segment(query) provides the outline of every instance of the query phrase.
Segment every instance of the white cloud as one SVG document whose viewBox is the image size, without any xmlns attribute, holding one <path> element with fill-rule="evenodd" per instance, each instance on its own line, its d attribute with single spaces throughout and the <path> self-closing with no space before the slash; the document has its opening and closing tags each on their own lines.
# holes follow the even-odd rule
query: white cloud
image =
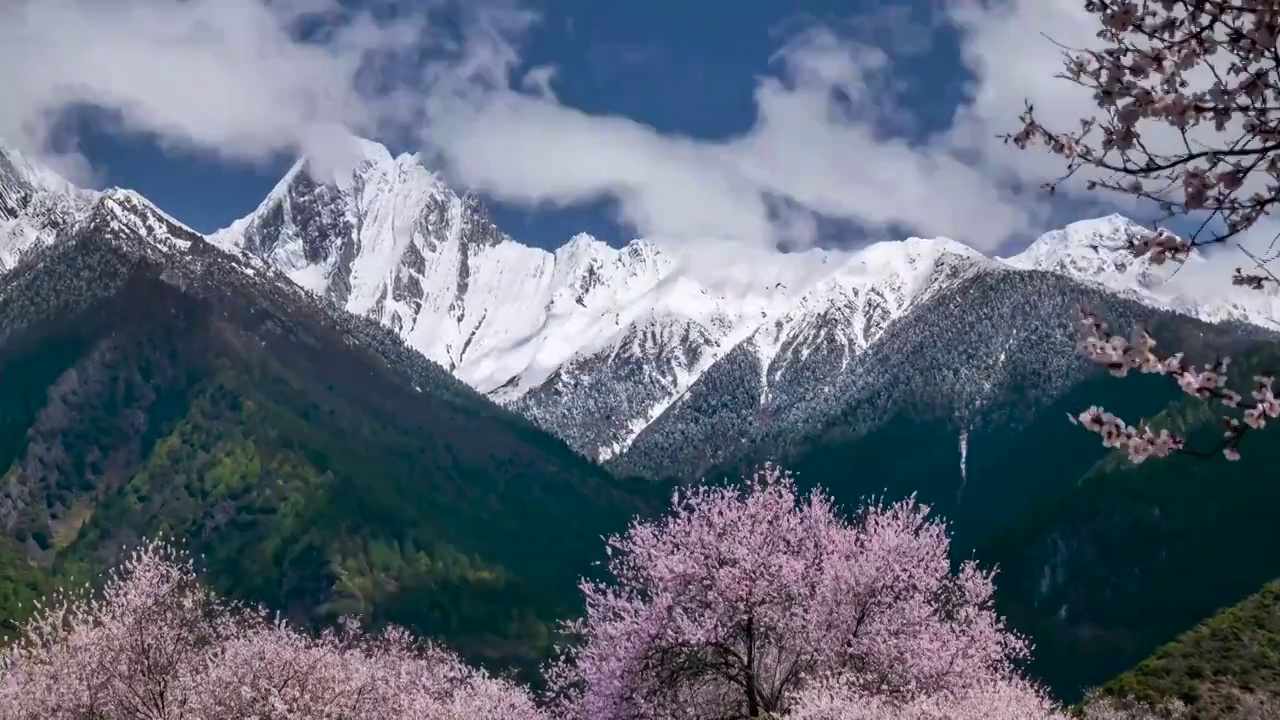
<svg viewBox="0 0 1280 720">
<path fill-rule="evenodd" d="M 89 105 L 110 111 L 124 130 L 152 135 L 165 144 L 205 150 L 233 160 L 258 160 L 279 152 L 305 151 L 337 163 L 349 150 L 344 135 L 334 127 L 372 134 L 397 115 L 392 94 L 370 92 L 367 60 L 408 47 L 420 37 L 420 27 L 410 20 L 376 24 L 370 16 L 345 12 L 332 0 L 184 0 L 10 0 L 0 5 L 0 136 L 31 151 L 49 151 L 57 118 L 67 109 Z M 321 39 L 305 42 L 297 38 L 298 23 L 323 18 L 329 24 Z"/>
<path fill-rule="evenodd" d="M 756 122 L 749 132 L 712 142 L 662 133 L 624 117 L 589 114 L 560 102 L 549 90 L 547 67 L 518 78 L 518 35 L 483 26 L 473 34 L 457 64 L 433 67 L 424 139 L 437 158 L 456 180 L 511 203 L 567 205 L 603 198 L 617 200 L 620 218 L 644 235 L 681 238 L 726 237 L 761 244 L 812 242 L 817 232 L 814 216 L 855 222 L 875 235 L 906 227 L 921 235 L 947 235 L 985 251 L 1008 250 L 1031 239 L 1066 212 L 1103 214 L 1118 207 L 1140 218 L 1147 213 L 1125 197 L 1083 193 L 1084 172 L 1051 203 L 1041 185 L 1062 176 L 1064 161 L 1040 148 L 1020 151 L 997 137 L 1016 130 L 1026 100 L 1033 102 L 1040 117 L 1068 131 L 1097 111 L 1090 91 L 1062 79 L 1062 48 L 1096 45 L 1097 20 L 1076 0 L 943 0 L 942 15 L 930 21 L 960 35 L 960 61 L 973 77 L 948 126 L 921 140 L 896 131 L 908 109 L 897 105 L 894 91 L 904 79 L 885 51 L 818 27 L 791 39 L 773 57 L 776 73 L 759 79 L 755 89 Z M 894 50 L 908 44 L 918 58 L 931 28 L 878 33 Z M 1182 139 L 1171 127 L 1149 123 L 1144 132 L 1150 148 L 1181 147 Z M 901 26 L 910 13 L 886 13 Z M 955 62 L 935 55 L 934 64 Z"/>
<path fill-rule="evenodd" d="M 774 57 L 779 73 L 759 80 L 755 94 L 757 120 L 750 132 L 715 142 L 663 134 L 625 117 L 593 115 L 563 104 L 547 92 L 521 92 L 527 82 L 543 88 L 542 75 L 529 81 L 513 75 L 518 57 L 507 35 L 482 26 L 454 65 L 434 68 L 424 138 L 436 157 L 459 182 L 511 203 L 569 205 L 604 198 L 617 200 L 621 219 L 645 235 L 684 238 L 721 237 L 761 244 L 811 242 L 817 226 L 804 213 L 860 223 L 873 234 L 906 224 L 923 235 L 949 235 L 989 250 L 1010 236 L 1038 226 L 1041 208 L 1010 194 L 962 160 L 942 138 L 915 144 L 883 133 L 884 119 L 893 109 L 879 93 L 891 63 L 878 49 L 843 40 L 827 30 L 812 30 L 786 44 Z M 781 198 L 791 210 L 781 215 L 769 211 Z"/>
<path fill-rule="evenodd" d="M 621 220 L 643 235 L 679 239 L 717 238 L 770 246 L 782 241 L 793 247 L 814 241 L 824 218 L 858 223 L 872 236 L 890 236 L 905 227 L 920 235 L 947 235 L 989 252 L 1039 233 L 1049 224 L 1047 199 L 1037 186 L 1062 172 L 1061 160 L 1039 150 L 1017 151 L 995 138 L 1014 129 L 1025 98 L 1067 127 L 1095 109 L 1087 91 L 1053 77 L 1060 69 L 1060 51 L 1041 31 L 1066 44 L 1088 44 L 1096 28 L 1077 0 L 945 0 L 942 23 L 960 31 L 962 62 L 974 78 L 948 126 L 928 137 L 907 138 L 894 92 L 903 79 L 886 51 L 815 27 L 786 42 L 772 58 L 774 72 L 755 83 L 755 125 L 737 136 L 709 140 L 666 134 L 626 117 L 591 114 L 561 102 L 554 91 L 558 68 L 543 65 L 520 74 L 520 41 L 538 19 L 515 0 L 465 2 L 466 36 L 444 40 L 424 23 L 425 9 L 388 25 L 339 8 L 336 0 L 11 0 L 0 3 L 0 136 L 29 150 L 49 149 L 54 118 L 70 106 L 91 105 L 113 111 L 124 129 L 153 135 L 161 142 L 247 162 L 301 149 L 335 172 L 357 159 L 346 132 L 383 136 L 413 128 L 432 158 L 457 182 L 511 204 L 565 206 L 602 199 L 614 199 Z M 450 55 L 402 76 L 378 76 L 388 58 L 416 57 L 426 43 Z M 328 16 L 327 32 L 302 41 L 295 27 L 320 12 Z M 880 32 L 897 50 L 908 39 L 919 57 L 926 34 Z"/>
<path fill-rule="evenodd" d="M 966 102 L 958 106 L 948 138 L 957 147 L 972 150 L 988 173 L 1004 173 L 1026 181 L 1043 182 L 1060 177 L 1064 167 L 1062 159 L 1040 150 L 1021 151 L 996 139 L 995 135 L 1015 131 L 1026 101 L 1030 100 L 1045 120 L 1060 123 L 1064 130 L 1077 130 L 1077 120 L 1097 112 L 1089 91 L 1055 76 L 1062 72 L 1062 53 L 1057 43 L 1074 47 L 1089 46 L 1098 28 L 1094 17 L 1073 0 L 948 0 L 948 16 L 953 26 L 961 33 L 961 54 L 965 65 L 974 76 Z"/>
</svg>

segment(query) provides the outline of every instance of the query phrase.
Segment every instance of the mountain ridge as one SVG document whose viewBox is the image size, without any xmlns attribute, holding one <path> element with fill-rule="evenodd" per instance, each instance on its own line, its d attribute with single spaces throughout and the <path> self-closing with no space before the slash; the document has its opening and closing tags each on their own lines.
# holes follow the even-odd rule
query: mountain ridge
<svg viewBox="0 0 1280 720">
<path fill-rule="evenodd" d="M 463 201 L 412 155 L 392 159 L 383 149 L 355 175 L 387 173 L 380 162 L 417 175 L 438 197 L 424 206 L 431 216 L 418 226 L 382 227 L 378 241 L 403 247 L 403 262 L 379 280 L 383 295 L 407 301 L 417 317 L 409 321 L 399 310 L 347 303 L 348 310 L 368 313 L 401 332 L 410 344 L 447 367 L 468 384 L 534 419 L 595 461 L 607 462 L 627 453 L 639 436 L 680 401 L 706 371 L 736 351 L 747 352 L 761 371 L 761 403 L 789 363 L 822 346 L 842 348 L 829 372 L 840 373 L 886 329 L 947 284 L 932 268 L 946 255 L 977 269 L 1047 271 L 1163 309 L 1214 322 L 1237 321 L 1280 330 L 1280 302 L 1273 292 L 1256 298 L 1230 289 L 1225 271 L 1215 285 L 1205 283 L 1205 259 L 1194 256 L 1191 269 L 1156 266 L 1127 252 L 1126 241 L 1140 226 L 1119 215 L 1080 221 L 1043 235 L 1012 257 L 988 257 L 948 238 L 911 238 L 847 250 L 816 249 L 785 253 L 701 241 L 694 245 L 640 237 L 616 249 L 582 233 L 552 252 L 523 245 L 485 222 L 484 242 L 466 243 L 467 228 L 441 215 L 436 206 L 458 207 Z M 435 247 L 416 241 L 415 234 L 444 227 L 448 242 Z M 253 246 L 229 233 L 218 236 L 232 245 Z M 577 426 L 583 418 L 596 418 L 588 430 Z"/>
<path fill-rule="evenodd" d="M 52 241 L 57 234 L 65 231 L 87 213 L 98 197 L 97 192 L 76 187 L 56 173 L 28 159 L 16 150 L 5 145 L 0 138 L 0 272 L 12 267 L 25 253 L 38 246 Z"/>
<path fill-rule="evenodd" d="M 476 196 L 456 193 L 413 154 L 394 155 L 375 141 L 355 140 L 354 167 L 334 173 L 300 157 L 253 212 L 206 238 L 219 248 L 264 260 L 297 284 L 351 312 L 374 319 L 473 388 L 530 417 L 593 460 L 607 461 L 626 453 L 636 439 L 684 396 L 707 370 L 735 352 L 746 352 L 760 369 L 761 401 L 788 364 L 820 347 L 833 352 L 830 372 L 839 373 L 895 322 L 951 282 L 935 271 L 936 265 L 972 265 L 972 271 L 1008 269 L 1052 272 L 1153 306 L 1214 322 L 1232 320 L 1280 330 L 1280 300 L 1275 293 L 1246 294 L 1230 288 L 1226 272 L 1213 284 L 1205 279 L 1213 264 L 1196 255 L 1185 268 L 1158 267 L 1127 252 L 1123 243 L 1139 226 L 1119 215 L 1080 221 L 1042 235 L 1011 257 L 991 258 L 948 238 L 911 238 L 847 250 L 814 249 L 789 254 L 704 240 L 685 244 L 642 237 L 617 248 L 581 232 L 553 251 L 524 245 L 498 229 Z M 570 427 L 575 412 L 601 419 L 589 433 Z M 0 245 L 0 261 L 14 252 Z"/>
</svg>

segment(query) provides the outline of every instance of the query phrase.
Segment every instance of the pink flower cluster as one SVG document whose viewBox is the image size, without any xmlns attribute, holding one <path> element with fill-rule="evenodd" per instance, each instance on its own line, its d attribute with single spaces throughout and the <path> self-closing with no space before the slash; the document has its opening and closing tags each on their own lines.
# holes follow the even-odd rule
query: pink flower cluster
<svg viewBox="0 0 1280 720">
<path fill-rule="evenodd" d="M 1085 309 L 1079 321 L 1083 336 L 1081 346 L 1087 359 L 1105 366 L 1117 377 L 1124 377 L 1130 370 L 1171 376 L 1185 393 L 1206 401 L 1216 400 L 1226 407 L 1242 410 L 1242 419 L 1224 415 L 1224 439 L 1217 451 L 1229 460 L 1239 460 L 1238 445 L 1247 428 L 1260 429 L 1266 426 L 1268 420 L 1280 416 L 1280 402 L 1273 392 L 1273 377 L 1266 375 L 1255 376 L 1251 402 L 1245 400 L 1240 393 L 1226 387 L 1229 358 L 1224 357 L 1197 370 L 1185 361 L 1181 352 L 1163 358 L 1153 351 L 1157 341 L 1145 332 L 1139 332 L 1134 340 L 1110 334 L 1105 323 Z M 1132 462 L 1140 463 L 1151 457 L 1161 458 L 1176 452 L 1188 452 L 1184 439 L 1166 429 L 1155 430 L 1145 424 L 1136 428 L 1100 407 L 1094 406 L 1078 414 L 1068 416 L 1070 421 L 1102 436 L 1104 446 L 1124 450 Z M 1198 456 L 1214 453 L 1190 452 Z"/>
<path fill-rule="evenodd" d="M 198 584 L 190 562 L 165 544 L 153 541 L 136 551 L 119 572 L 112 572 L 100 597 L 83 594 L 65 595 L 38 609 L 16 642 L 0 652 L 0 716 L 8 720 L 219 720 L 230 718 L 289 720 L 536 720 L 546 717 L 525 690 L 472 669 L 442 648 L 416 641 L 405 632 L 394 628 L 376 636 L 365 635 L 353 621 L 315 637 L 294 629 L 258 610 L 228 605 Z"/>
<path fill-rule="evenodd" d="M 1014 677 L 965 689 L 961 691 L 934 694 L 903 701 L 862 693 L 837 679 L 824 680 L 814 684 L 797 697 L 797 702 L 786 718 L 792 720 L 1066 720 L 1067 716 L 1030 685 Z M 1127 717 L 1114 720 L 1155 720 L 1149 716 Z"/>
<path fill-rule="evenodd" d="M 1152 232 L 1144 233 L 1130 240 L 1129 250 L 1136 257 L 1146 256 L 1153 263 L 1159 265 L 1169 260 L 1184 260 L 1190 253 L 1193 245 L 1189 240 L 1182 238 L 1166 229 L 1162 228 Z"/>
</svg>

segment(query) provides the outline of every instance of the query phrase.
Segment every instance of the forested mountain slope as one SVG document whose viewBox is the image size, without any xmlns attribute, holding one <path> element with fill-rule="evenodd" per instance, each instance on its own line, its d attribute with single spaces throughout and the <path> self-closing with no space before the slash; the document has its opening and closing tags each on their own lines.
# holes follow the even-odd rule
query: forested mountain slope
<svg viewBox="0 0 1280 720">
<path fill-rule="evenodd" d="M 1280 581 L 1272 581 L 1257 592 L 1236 604 L 1219 612 L 1161 648 L 1134 668 L 1107 682 L 1100 690 L 1104 695 L 1132 698 L 1153 705 L 1176 699 L 1187 704 L 1191 712 L 1189 720 L 1215 720 L 1239 708 L 1248 696 L 1280 700 Z"/>
<path fill-rule="evenodd" d="M 1275 335 L 1254 326 L 1209 323 L 1154 309 L 1052 273 L 981 267 L 924 302 L 915 312 L 895 323 L 844 371 L 820 383 L 802 372 L 776 379 L 766 406 L 738 400 L 753 394 L 731 391 L 759 376 L 746 360 L 710 368 L 673 410 L 642 433 L 631 451 L 608 465 L 620 473 L 685 480 L 704 474 L 730 479 L 768 459 L 795 470 L 804 484 L 824 486 L 843 502 L 854 503 L 869 493 L 901 497 L 915 492 L 952 523 L 960 546 L 973 547 L 1039 503 L 1073 486 L 1105 452 L 1094 438 L 1065 422 L 1066 414 L 1105 400 L 1108 407 L 1129 417 L 1156 414 L 1179 395 L 1176 385 L 1163 378 L 1140 376 L 1121 383 L 1080 356 L 1072 320 L 1082 305 L 1103 312 L 1117 328 L 1147 327 L 1167 345 L 1184 348 L 1191 358 L 1206 362 L 1219 350 L 1231 352 L 1267 344 Z M 813 357 L 812 373 L 822 373 L 830 358 Z"/>
<path fill-rule="evenodd" d="M 1134 466 L 1119 455 L 1107 455 L 1076 483 L 1043 502 L 978 550 L 978 557 L 1000 565 L 998 602 L 1011 621 L 1036 641 L 1033 670 L 1068 698 L 1104 682 L 1149 656 L 1154 650 L 1218 611 L 1237 602 L 1280 575 L 1280 536 L 1274 531 L 1280 506 L 1280 487 L 1267 469 L 1280 460 L 1280 450 L 1269 428 L 1245 439 L 1242 462 L 1176 457 Z M 1194 442 L 1213 444 L 1221 435 L 1219 409 L 1184 395 L 1154 422 L 1189 432 Z M 1233 376 L 1247 383 L 1252 373 L 1280 368 L 1280 346 L 1272 343 L 1239 357 Z M 1095 400 L 1107 404 L 1115 394 L 1110 391 L 1097 393 Z M 1134 382 L 1128 378 L 1111 381 L 1116 390 Z"/>
<path fill-rule="evenodd" d="M 472 659 L 527 668 L 547 650 L 549 623 L 575 610 L 575 581 L 602 552 L 600 534 L 617 530 L 644 505 L 637 495 L 526 420 L 491 403 L 373 321 L 350 315 L 299 289 L 264 262 L 218 249 L 129 193 L 108 193 L 76 232 L 43 248 L 0 279 L 0 529 L 35 567 L 82 579 L 144 535 L 175 534 L 197 552 L 213 585 L 237 597 L 262 601 L 299 619 L 321 622 L 349 612 L 405 624 L 454 645 Z"/>
</svg>

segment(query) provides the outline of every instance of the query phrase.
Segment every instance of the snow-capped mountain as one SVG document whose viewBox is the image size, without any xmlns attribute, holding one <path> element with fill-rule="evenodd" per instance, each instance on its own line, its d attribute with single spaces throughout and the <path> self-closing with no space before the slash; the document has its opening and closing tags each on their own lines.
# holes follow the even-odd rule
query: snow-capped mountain
<svg viewBox="0 0 1280 720">
<path fill-rule="evenodd" d="M 98 197 L 98 193 L 78 188 L 57 174 L 29 160 L 16 150 L 0 143 L 0 272 L 12 266 L 23 254 L 40 245 L 47 243 L 87 214 Z"/>
<path fill-rule="evenodd" d="M 1016 269 L 1050 271 L 1130 297 L 1151 306 L 1170 310 L 1210 322 L 1234 321 L 1262 326 L 1273 330 L 1280 329 L 1280 287 L 1270 284 L 1260 291 L 1230 285 L 1233 267 L 1249 264 L 1247 256 L 1232 253 L 1232 248 L 1218 247 L 1207 253 L 1197 251 L 1184 263 L 1153 264 L 1145 258 L 1136 258 L 1125 249 L 1129 240 L 1142 230 L 1140 226 L 1120 214 L 1080 221 L 1042 235 L 1023 251 L 1001 261 Z"/>
<path fill-rule="evenodd" d="M 523 245 L 496 229 L 474 197 L 456 195 L 412 155 L 393 157 L 379 145 L 367 143 L 352 176 L 331 183 L 316 182 L 304 160 L 297 163 L 254 213 L 213 236 L 213 242 L 254 252 L 284 269 L 296 282 L 393 328 L 410 344 L 479 390 L 522 411 L 593 457 L 606 458 L 621 451 L 650 422 L 662 414 L 708 367 L 745 342 L 751 345 L 775 374 L 820 347 L 837 353 L 845 364 L 946 277 L 936 271 L 940 258 L 977 255 L 961 244 L 943 239 L 883 243 L 855 253 L 818 250 L 784 255 L 702 244 L 693 251 L 670 242 L 638 239 L 619 249 L 582 234 L 552 253 Z"/>
<path fill-rule="evenodd" d="M 1118 216 L 1080 222 L 1043 236 L 1012 258 L 988 259 L 962 244 L 943 238 L 881 243 L 855 251 L 814 250 L 785 254 L 700 243 L 639 239 L 618 248 L 581 234 L 553 252 L 525 246 L 496 228 L 475 196 L 459 196 L 411 154 L 395 157 L 377 143 L 360 142 L 360 162 L 349 175 L 317 181 L 305 160 L 300 160 L 253 213 L 212 237 L 217 244 L 245 249 L 269 260 L 300 284 L 394 329 L 412 346 L 482 392 L 529 415 L 588 455 L 603 461 L 624 452 L 643 430 L 666 412 L 711 367 L 737 350 L 748 353 L 759 374 L 759 398 L 767 398 L 777 379 L 808 359 L 838 374 L 896 320 L 941 289 L 982 268 L 1046 270 L 1125 294 L 1147 304 L 1214 321 L 1236 319 L 1276 328 L 1280 312 L 1273 296 L 1251 297 L 1243 291 L 1223 293 L 1227 275 L 1220 275 L 1212 293 L 1203 290 L 1209 267 L 1176 272 L 1128 255 L 1122 244 L 1138 226 Z"/>
<path fill-rule="evenodd" d="M 60 237 L 67 237 L 88 228 L 104 239 L 142 242 L 153 251 L 185 250 L 192 241 L 204 239 L 199 234 L 163 211 L 137 192 L 115 187 L 100 191 L 79 188 L 48 168 L 29 160 L 16 150 L 0 144 L 0 272 L 10 269 L 24 256 L 52 243 Z"/>
<path fill-rule="evenodd" d="M 750 261 L 781 276 L 792 273 L 785 283 L 753 270 L 759 287 L 744 287 L 740 296 L 710 278 L 700 283 L 696 268 L 679 277 L 679 284 L 690 288 L 691 303 L 708 299 L 712 303 L 701 318 L 687 312 L 655 314 L 631 326 L 617 341 L 595 352 L 578 354 L 541 384 L 520 396 L 512 405 L 581 448 L 595 448 L 597 458 L 605 461 L 625 451 L 644 429 L 665 414 L 706 372 L 732 354 L 747 352 L 756 371 L 758 387 L 752 398 L 766 399 L 779 378 L 808 363 L 819 363 L 829 375 L 841 372 L 897 318 L 953 279 L 954 260 L 977 255 L 952 241 L 914 239 L 900 243 L 882 243 L 857 254 L 821 252 L 803 253 L 771 266 L 761 258 Z"/>
<path fill-rule="evenodd" d="M 931 299 L 980 272 L 1046 271 L 1157 307 L 1212 321 L 1237 320 L 1280 329 L 1280 302 L 1275 295 L 1231 287 L 1222 261 L 1198 256 L 1184 266 L 1155 266 L 1126 252 L 1124 242 L 1138 227 L 1120 215 L 1085 221 L 1045 234 L 1016 256 L 994 260 L 946 238 L 883 242 L 854 251 L 818 250 L 784 254 L 707 242 L 639 238 L 618 249 L 582 233 L 552 252 L 521 244 L 496 228 L 475 196 L 457 194 L 413 155 L 394 156 L 377 142 L 357 141 L 357 162 L 349 172 L 325 173 L 300 159 L 252 213 L 208 238 L 214 244 L 277 269 L 303 287 L 390 328 L 408 344 L 481 392 L 524 413 L 590 457 L 603 460 L 617 457 L 678 404 L 689 413 L 691 388 L 722 382 L 721 369 L 737 364 L 733 382 L 753 385 L 739 400 L 754 407 L 753 424 L 777 421 L 765 408 L 795 405 L 793 396 L 825 392 L 894 324 Z M 173 235 L 181 225 L 129 191 L 84 192 L 11 152 L 0 154 L 0 265 L 67 228 L 114 207 L 148 207 L 147 213 L 126 213 L 137 231 Z M 171 229 L 140 227 L 138 217 L 159 218 Z"/>
</svg>

